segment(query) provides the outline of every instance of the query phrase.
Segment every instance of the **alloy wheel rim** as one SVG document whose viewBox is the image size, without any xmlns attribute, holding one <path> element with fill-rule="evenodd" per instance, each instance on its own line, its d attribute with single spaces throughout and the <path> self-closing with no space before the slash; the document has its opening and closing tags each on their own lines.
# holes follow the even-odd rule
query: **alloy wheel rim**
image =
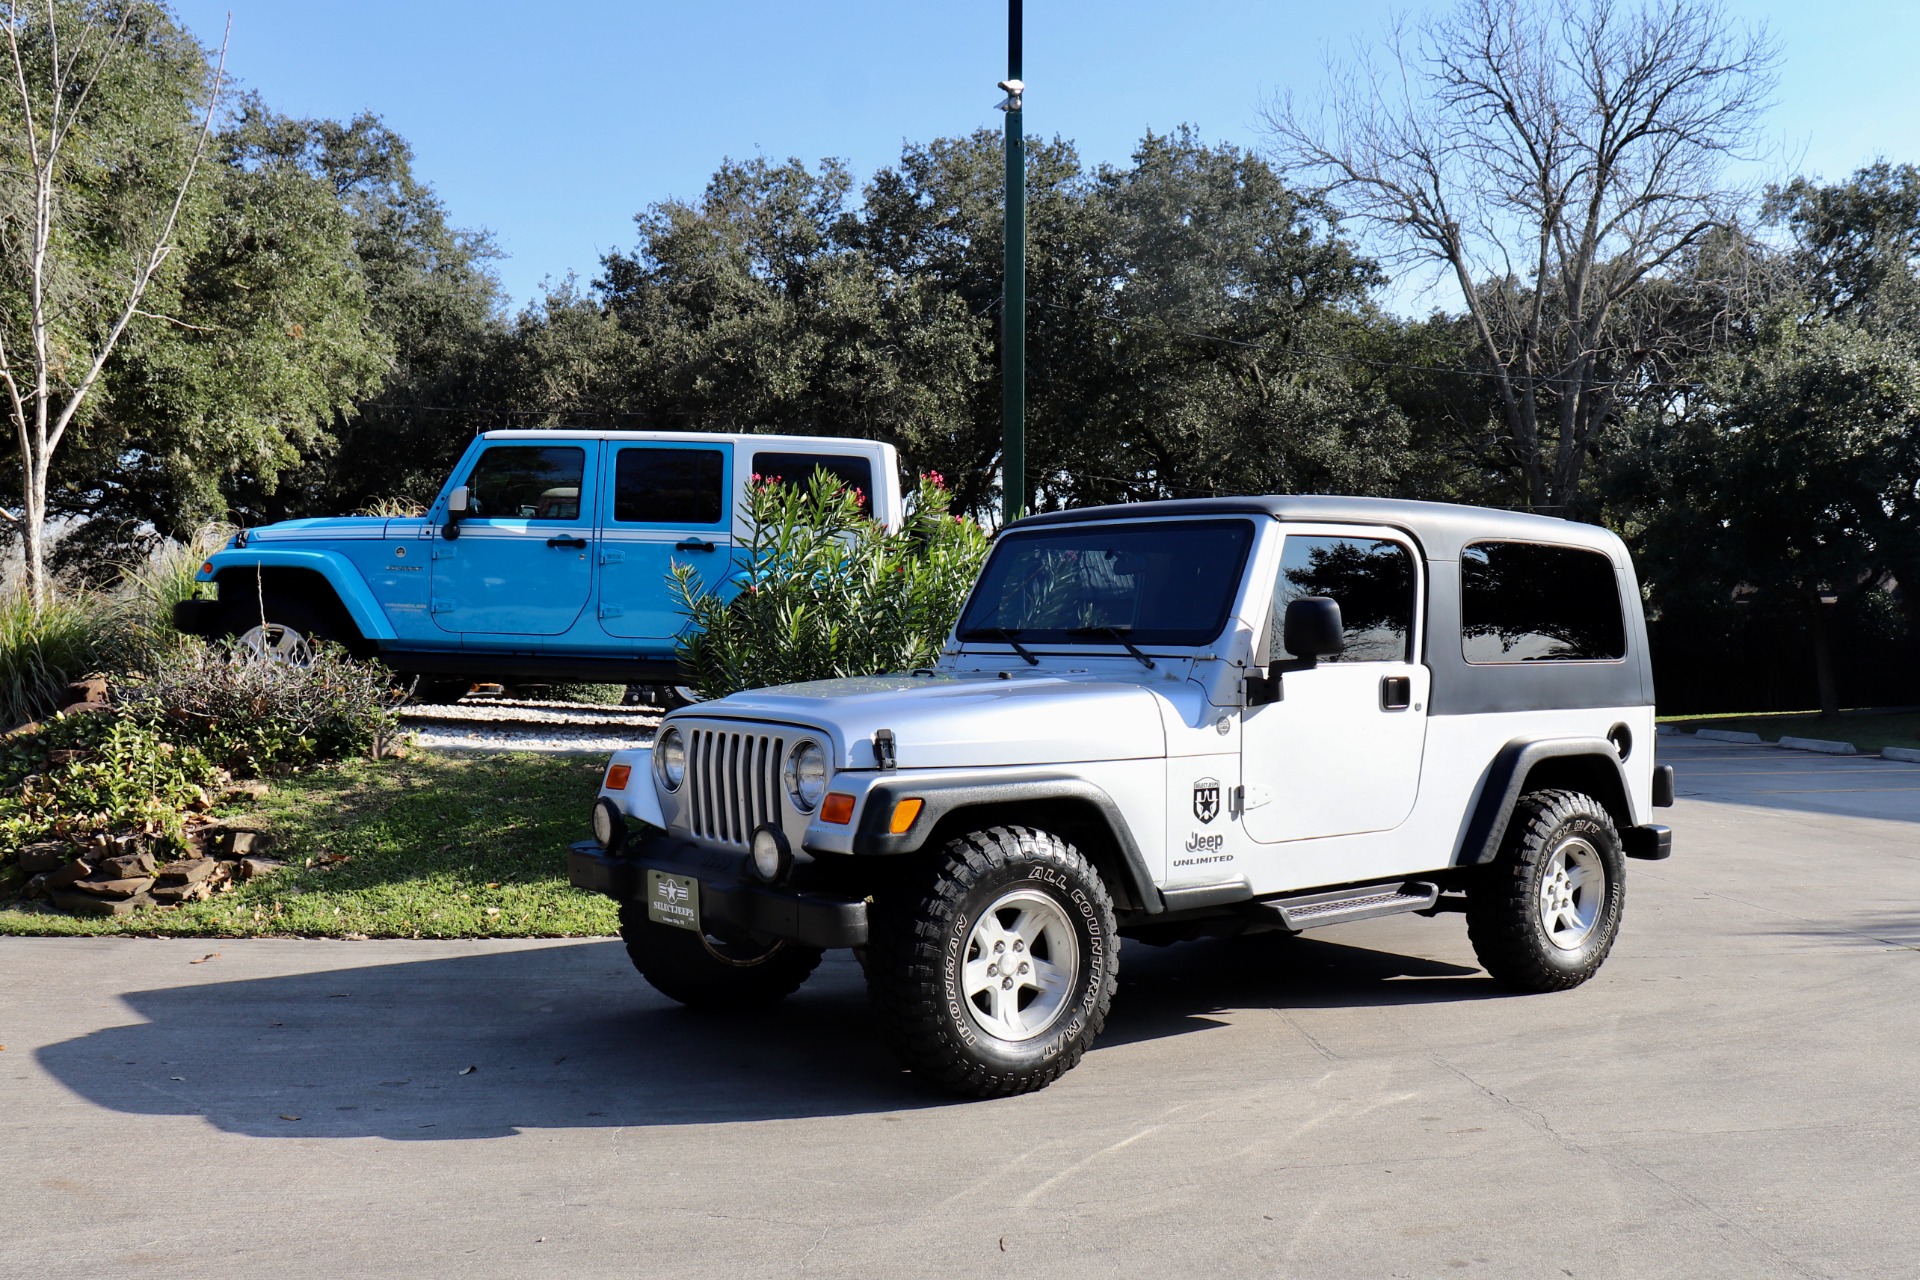
<svg viewBox="0 0 1920 1280">
<path fill-rule="evenodd" d="M 1583 944 L 1596 928 L 1606 893 L 1606 871 L 1597 849 L 1584 838 L 1570 837 L 1559 844 L 1548 858 L 1539 884 L 1538 908 L 1541 925 L 1549 941 L 1561 950 L 1575 950 Z"/>
<path fill-rule="evenodd" d="M 1020 889 L 1005 893 L 980 914 L 968 937 L 961 978 L 968 1013 L 984 1033 L 1004 1041 L 1023 1042 L 1044 1034 L 1064 1014 L 1076 986 L 1081 963 L 1079 940 L 1065 909 L 1050 896 L 1034 890 Z"/>
<path fill-rule="evenodd" d="M 234 642 L 235 649 L 257 659 L 283 665 L 304 666 L 311 663 L 314 655 L 311 643 L 300 632 L 282 624 L 265 623 L 255 626 L 237 636 Z"/>
</svg>

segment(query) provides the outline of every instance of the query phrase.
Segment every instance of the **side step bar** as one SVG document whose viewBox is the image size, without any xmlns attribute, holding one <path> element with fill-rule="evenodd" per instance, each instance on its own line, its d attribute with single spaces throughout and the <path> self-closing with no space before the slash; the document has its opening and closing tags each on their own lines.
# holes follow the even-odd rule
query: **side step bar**
<svg viewBox="0 0 1920 1280">
<path fill-rule="evenodd" d="M 1435 883 L 1417 881 L 1386 885 L 1372 885 L 1267 901 L 1258 904 L 1261 910 L 1278 916 L 1283 927 L 1294 932 L 1333 924 L 1430 909 L 1438 901 L 1439 889 Z"/>
</svg>

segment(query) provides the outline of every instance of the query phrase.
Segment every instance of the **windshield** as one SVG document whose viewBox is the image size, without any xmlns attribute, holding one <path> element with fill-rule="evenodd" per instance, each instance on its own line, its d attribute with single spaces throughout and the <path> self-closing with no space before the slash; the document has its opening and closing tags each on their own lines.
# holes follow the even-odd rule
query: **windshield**
<svg viewBox="0 0 1920 1280">
<path fill-rule="evenodd" d="M 1107 523 L 1016 531 L 998 540 L 957 628 L 959 639 L 1034 643 L 1115 644 L 1121 636 L 1136 645 L 1192 646 L 1209 643 L 1219 635 L 1234 599 L 1253 534 L 1252 524 L 1245 519 Z"/>
</svg>

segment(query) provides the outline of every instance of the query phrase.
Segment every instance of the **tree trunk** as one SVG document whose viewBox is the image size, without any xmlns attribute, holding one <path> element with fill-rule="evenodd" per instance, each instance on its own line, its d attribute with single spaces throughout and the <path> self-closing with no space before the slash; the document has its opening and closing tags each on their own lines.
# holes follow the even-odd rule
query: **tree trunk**
<svg viewBox="0 0 1920 1280">
<path fill-rule="evenodd" d="M 1815 591 L 1811 597 L 1811 633 L 1813 644 L 1816 680 L 1820 711 L 1827 715 L 1837 715 L 1840 708 L 1829 634 L 1829 606 L 1823 600 L 1819 592 Z"/>
</svg>

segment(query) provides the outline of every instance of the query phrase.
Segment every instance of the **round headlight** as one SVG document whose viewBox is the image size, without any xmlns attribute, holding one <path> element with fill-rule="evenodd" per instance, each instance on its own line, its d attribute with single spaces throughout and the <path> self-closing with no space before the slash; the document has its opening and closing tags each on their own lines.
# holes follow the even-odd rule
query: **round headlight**
<svg viewBox="0 0 1920 1280">
<path fill-rule="evenodd" d="M 786 757 L 784 768 L 785 785 L 795 807 L 802 813 L 811 813 L 822 799 L 827 787 L 827 763 L 824 749 L 816 742 L 804 740 L 795 745 Z"/>
<path fill-rule="evenodd" d="M 660 737 L 654 752 L 657 772 L 662 782 L 669 791 L 677 791 L 684 780 L 686 771 L 686 753 L 684 739 L 677 728 L 669 727 Z"/>
</svg>

